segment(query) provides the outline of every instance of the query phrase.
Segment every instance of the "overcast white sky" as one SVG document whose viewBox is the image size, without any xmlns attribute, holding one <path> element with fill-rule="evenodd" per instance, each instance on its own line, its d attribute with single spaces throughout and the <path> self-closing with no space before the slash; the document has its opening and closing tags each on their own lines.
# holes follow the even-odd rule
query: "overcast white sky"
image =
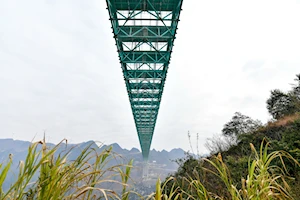
<svg viewBox="0 0 300 200">
<path fill-rule="evenodd" d="M 116 142 L 125 148 L 139 147 L 138 140 L 112 33 L 105 0 L 0 0 L 0 138 L 11 138 L 24 140 L 41 139 L 45 130 L 48 141 L 57 142 L 64 138 L 74 143 L 90 140 L 96 140 L 108 144 Z M 295 76 L 300 70 L 300 0 L 184 0 L 180 23 L 163 96 L 152 144 L 152 148 L 160 150 L 180 147 L 189 151 L 187 132 L 189 129 L 194 140 L 198 131 L 200 137 L 199 146 L 202 153 L 206 152 L 203 144 L 206 138 L 220 132 L 224 124 L 231 119 L 232 115 L 237 111 L 256 119 L 266 122 L 270 117 L 267 112 L 265 103 L 271 89 L 288 90 Z"/>
</svg>

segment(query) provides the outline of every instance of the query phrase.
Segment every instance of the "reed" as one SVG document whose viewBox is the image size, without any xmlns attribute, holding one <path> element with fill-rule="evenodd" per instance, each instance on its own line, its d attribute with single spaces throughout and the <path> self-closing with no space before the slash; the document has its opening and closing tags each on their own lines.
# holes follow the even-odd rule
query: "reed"
<svg viewBox="0 0 300 200">
<path fill-rule="evenodd" d="M 137 199 L 156 200 L 210 200 L 214 199 L 227 200 L 274 200 L 293 199 L 287 180 L 292 179 L 288 175 L 284 160 L 289 160 L 300 166 L 299 162 L 285 151 L 276 151 L 268 152 L 269 143 L 264 140 L 257 151 L 253 144 L 249 144 L 253 154 L 249 157 L 248 166 L 248 172 L 247 176 L 241 178 L 241 186 L 239 189 L 233 183 L 228 169 L 220 153 L 212 159 L 203 159 L 211 168 L 203 168 L 206 172 L 211 173 L 221 179 L 225 186 L 228 196 L 219 196 L 213 191 L 208 191 L 205 186 L 196 170 L 194 170 L 193 177 L 184 177 L 183 182 L 188 183 L 187 189 L 180 188 L 172 176 L 162 184 L 159 178 L 156 185 L 156 191 L 148 196 L 144 197 L 132 191 L 129 183 L 132 166 L 132 161 L 124 165 L 123 164 L 110 166 L 109 163 L 114 157 L 111 147 L 99 153 L 89 145 L 83 149 L 79 155 L 73 160 L 68 159 L 72 149 L 67 152 L 58 154 L 58 150 L 64 141 L 51 148 L 48 148 L 44 139 L 29 146 L 26 160 L 19 163 L 19 171 L 17 179 L 7 191 L 3 191 L 2 187 L 9 172 L 13 160 L 11 154 L 6 164 L 0 164 L 0 199 L 3 200 L 57 200 L 61 199 L 68 200 L 82 199 L 86 200 L 99 199 L 112 199 L 129 200 L 131 195 L 135 195 Z M 119 192 L 104 186 L 108 183 L 112 183 L 119 186 L 120 190 Z M 174 183 L 166 190 L 168 183 Z"/>
<path fill-rule="evenodd" d="M 112 153 L 112 148 L 109 148 L 104 151 L 99 153 L 89 145 L 83 149 L 79 155 L 72 161 L 67 158 L 72 149 L 63 154 L 55 155 L 59 147 L 64 141 L 52 148 L 48 148 L 44 140 L 36 142 L 29 146 L 26 160 L 19 163 L 19 173 L 17 179 L 6 192 L 2 190 L 2 186 L 5 180 L 11 165 L 12 159 L 10 158 L 8 163 L 4 166 L 1 163 L 0 180 L 0 186 L 1 190 L 0 199 L 11 200 L 35 199 L 40 200 L 51 200 L 64 199 L 68 200 L 77 199 L 122 199 L 127 200 L 131 191 L 127 191 L 128 185 L 127 183 L 132 165 L 132 160 L 126 165 L 119 165 L 109 166 L 108 163 L 113 158 Z M 102 186 L 108 183 L 113 183 L 121 186 L 123 189 L 121 194 Z"/>
</svg>

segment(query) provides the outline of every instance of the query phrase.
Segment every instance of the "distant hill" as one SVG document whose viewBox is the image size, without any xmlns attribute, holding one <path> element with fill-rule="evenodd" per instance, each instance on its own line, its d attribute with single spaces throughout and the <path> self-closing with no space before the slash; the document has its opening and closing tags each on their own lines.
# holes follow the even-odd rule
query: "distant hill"
<svg viewBox="0 0 300 200">
<path fill-rule="evenodd" d="M 133 148 L 129 150 L 121 148 L 119 144 L 115 143 L 109 145 L 105 145 L 99 146 L 93 141 L 89 141 L 76 144 L 61 144 L 57 152 L 63 154 L 71 150 L 67 158 L 71 160 L 77 157 L 83 149 L 89 146 L 99 152 L 103 151 L 111 146 L 114 153 L 119 159 L 112 159 L 111 165 L 118 163 L 126 163 L 133 158 L 133 165 L 134 167 L 132 171 L 131 176 L 135 183 L 139 185 L 139 183 L 143 182 L 149 187 L 154 185 L 159 176 L 162 180 L 169 174 L 177 170 L 178 166 L 175 160 L 181 158 L 185 157 L 185 153 L 181 148 L 173 149 L 169 152 L 165 150 L 159 151 L 154 150 L 156 149 L 151 150 L 149 156 L 149 172 L 147 177 L 142 180 L 142 172 L 143 160 L 141 152 L 137 148 Z M 11 168 L 11 173 L 10 177 L 4 186 L 8 187 L 13 180 L 16 174 L 18 174 L 18 166 L 20 161 L 26 159 L 28 148 L 31 142 L 18 140 L 8 139 L 0 139 L 0 163 L 7 162 L 9 155 L 13 155 L 13 164 Z M 48 142 L 47 147 L 52 147 L 56 145 L 49 143 Z"/>
</svg>

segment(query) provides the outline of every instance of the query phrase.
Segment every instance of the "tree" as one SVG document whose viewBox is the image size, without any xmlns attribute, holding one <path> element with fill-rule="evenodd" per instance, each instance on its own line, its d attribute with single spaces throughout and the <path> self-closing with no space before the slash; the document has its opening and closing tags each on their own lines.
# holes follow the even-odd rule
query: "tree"
<svg viewBox="0 0 300 200">
<path fill-rule="evenodd" d="M 292 89 L 292 93 L 296 98 L 299 102 L 300 100 L 300 74 L 297 74 L 295 79 L 294 79 L 296 82 L 296 84 L 292 84 L 293 88 Z"/>
<path fill-rule="evenodd" d="M 258 129 L 258 128 L 262 126 L 262 123 L 258 120 L 254 120 L 247 116 L 240 114 L 242 113 L 236 112 L 230 121 L 224 125 L 224 127 L 222 130 L 222 134 L 226 136 L 238 137 L 239 136 L 243 134 L 251 133 Z"/>
<path fill-rule="evenodd" d="M 236 139 L 228 136 L 216 135 L 215 134 L 212 138 L 208 138 L 205 143 L 204 146 L 208 149 L 211 154 L 215 154 L 219 152 L 227 151 L 230 147 L 236 144 Z"/>
<path fill-rule="evenodd" d="M 293 114 L 297 112 L 300 112 L 300 74 L 297 74 L 295 79 L 296 83 L 292 85 L 292 90 L 291 90 L 286 93 L 283 92 L 278 89 L 273 90 L 272 89 L 270 98 L 267 101 L 267 107 L 268 111 L 272 116 L 274 119 L 278 119 L 284 117 L 284 116 Z"/>
<path fill-rule="evenodd" d="M 272 116 L 275 119 L 277 119 L 281 118 L 286 115 L 293 114 L 295 111 L 296 113 L 296 106 L 295 101 L 296 101 L 295 97 L 292 92 L 288 93 L 287 94 L 277 89 L 271 91 L 271 95 L 269 99 L 267 101 L 267 107 L 268 111 Z"/>
</svg>

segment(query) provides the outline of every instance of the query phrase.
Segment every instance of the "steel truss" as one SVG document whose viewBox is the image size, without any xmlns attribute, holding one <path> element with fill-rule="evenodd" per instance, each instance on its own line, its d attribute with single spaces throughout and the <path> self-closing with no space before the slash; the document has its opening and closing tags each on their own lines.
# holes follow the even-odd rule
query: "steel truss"
<svg viewBox="0 0 300 200">
<path fill-rule="evenodd" d="M 124 77 L 133 114 L 144 160 L 148 159 L 151 143 L 164 87 L 173 47 L 182 4 L 182 0 L 106 0 L 114 36 Z"/>
</svg>

